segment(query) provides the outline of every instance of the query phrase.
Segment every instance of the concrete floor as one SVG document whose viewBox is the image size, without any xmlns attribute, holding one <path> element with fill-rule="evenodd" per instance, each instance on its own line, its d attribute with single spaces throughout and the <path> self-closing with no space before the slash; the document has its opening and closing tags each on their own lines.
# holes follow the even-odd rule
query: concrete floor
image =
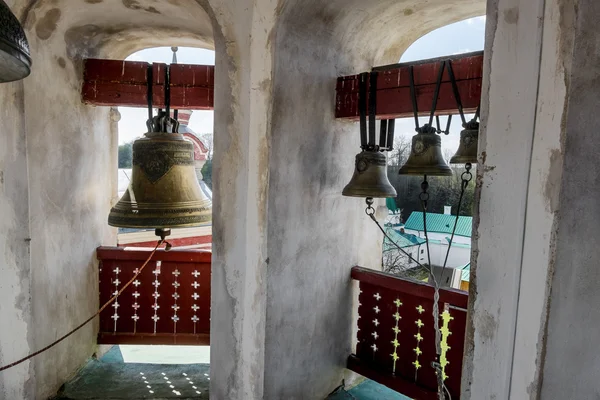
<svg viewBox="0 0 600 400">
<path fill-rule="evenodd" d="M 67 382 L 54 400 L 101 400 L 175 399 L 208 399 L 209 377 L 209 363 L 190 363 L 190 361 L 201 361 L 206 358 L 207 352 L 197 347 L 191 350 L 172 346 L 124 346 L 121 350 L 118 345 L 114 347 L 99 359 L 90 360 L 71 381 Z M 146 362 L 135 362 L 130 360 L 141 360 Z M 189 357 L 183 357 L 186 352 Z M 163 363 L 151 363 L 158 361 Z"/>
<path fill-rule="evenodd" d="M 150 399 L 154 400 L 169 399 L 209 399 L 209 370 L 210 350 L 208 346 L 123 346 L 113 347 L 98 359 L 90 360 L 73 379 L 66 383 L 54 400 L 127 400 Z M 367 379 L 351 389 L 338 389 L 325 400 L 410 400 L 409 398 Z"/>
<path fill-rule="evenodd" d="M 410 398 L 403 395 L 375 382 L 371 380 L 367 379 L 350 389 L 346 389 L 340 388 L 330 395 L 326 400 L 411 400 Z"/>
</svg>

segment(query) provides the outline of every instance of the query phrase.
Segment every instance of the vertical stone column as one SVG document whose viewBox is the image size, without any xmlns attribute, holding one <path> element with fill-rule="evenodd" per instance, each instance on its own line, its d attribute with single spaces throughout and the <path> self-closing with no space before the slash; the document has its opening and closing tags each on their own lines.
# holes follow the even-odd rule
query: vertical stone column
<svg viewBox="0 0 600 400">
<path fill-rule="evenodd" d="M 229 88 L 229 90 L 215 90 L 215 128 L 213 170 L 213 253 L 211 287 L 211 397 L 217 399 L 244 400 L 262 399 L 264 391 L 264 359 L 266 304 L 266 275 L 269 262 L 267 252 L 267 204 L 269 147 L 273 49 L 269 39 L 274 32 L 277 1 L 261 0 L 250 5 L 244 1 L 212 2 L 216 54 L 215 73 L 215 88 Z"/>
<path fill-rule="evenodd" d="M 22 357 L 32 350 L 33 328 L 31 317 L 31 281 L 29 211 L 28 206 L 29 192 L 27 181 L 26 137 L 24 124 L 23 101 L 23 81 L 0 85 L 0 120 L 4 122 L 0 128 L 0 315 L 0 365 L 6 365 Z M 24 399 L 29 400 L 35 398 L 34 387 L 35 378 L 32 361 L 27 361 L 20 365 L 0 373 L 0 399 Z"/>
<path fill-rule="evenodd" d="M 563 214 L 559 192 L 564 179 L 563 168 L 566 111 L 570 101 L 568 97 L 573 6 L 559 0 L 535 1 L 513 0 L 488 1 L 481 131 L 480 136 L 480 163 L 477 180 L 479 201 L 476 212 L 470 295 L 470 316 L 463 376 L 463 394 L 466 399 L 498 398 L 537 399 L 539 394 L 545 353 L 547 315 L 550 299 L 552 274 L 555 267 L 556 238 L 559 212 Z"/>
<path fill-rule="evenodd" d="M 592 0 L 580 0 L 573 5 L 566 1 L 559 1 L 560 29 L 559 43 L 566 47 L 556 54 L 559 61 L 570 63 L 567 85 L 567 106 L 561 115 L 555 115 L 563 131 L 563 145 L 564 165 L 561 169 L 562 185 L 560 196 L 560 219 L 556 224 L 554 255 L 554 267 L 550 276 L 551 286 L 548 303 L 549 313 L 540 399 L 555 400 L 567 398 L 578 399 L 591 399 L 600 397 L 600 351 L 598 347 L 598 339 L 600 331 L 600 269 L 598 263 L 600 256 L 600 168 L 598 161 L 600 150 L 600 116 L 598 112 L 600 105 L 600 30 L 598 23 L 600 16 L 600 3 Z"/>
</svg>

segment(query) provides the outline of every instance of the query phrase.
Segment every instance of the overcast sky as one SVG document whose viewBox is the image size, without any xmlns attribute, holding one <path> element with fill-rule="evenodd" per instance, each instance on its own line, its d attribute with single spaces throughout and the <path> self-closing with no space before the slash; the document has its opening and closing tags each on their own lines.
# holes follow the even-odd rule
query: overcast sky
<svg viewBox="0 0 600 400">
<path fill-rule="evenodd" d="M 401 57 L 400 62 L 404 62 L 475 51 L 483 49 L 484 41 L 485 17 L 476 17 L 449 25 L 434 31 L 422 37 L 412 44 Z M 120 107 L 121 117 L 119 124 L 119 142 L 122 143 L 130 141 L 142 135 L 146 130 L 147 110 L 140 108 L 130 108 Z M 177 54 L 178 62 L 187 64 L 214 65 L 214 51 L 194 48 L 179 48 Z M 172 59 L 172 52 L 169 46 L 138 51 L 130 56 L 126 60 L 139 61 L 170 63 Z M 195 110 L 190 121 L 190 128 L 200 134 L 213 132 L 213 111 L 205 111 Z M 450 135 L 442 138 L 442 147 L 454 150 L 458 147 L 459 135 L 461 128 L 459 116 L 453 117 Z M 408 139 L 414 135 L 414 123 L 412 119 L 399 119 L 396 124 L 396 135 L 404 136 Z M 442 117 L 441 124 L 445 126 L 445 117 Z"/>
</svg>

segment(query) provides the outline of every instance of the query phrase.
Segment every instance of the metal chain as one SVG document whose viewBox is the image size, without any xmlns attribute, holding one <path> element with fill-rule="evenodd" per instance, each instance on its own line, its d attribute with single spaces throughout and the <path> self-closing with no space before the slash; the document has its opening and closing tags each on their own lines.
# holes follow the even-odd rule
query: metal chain
<svg viewBox="0 0 600 400">
<path fill-rule="evenodd" d="M 460 214 L 461 207 L 465 191 L 469 183 L 472 179 L 472 175 L 471 171 L 472 165 L 471 163 L 465 163 L 465 171 L 461 175 L 461 190 L 458 203 L 457 208 L 456 216 L 450 240 L 446 254 L 442 270 L 442 275 L 446 267 L 449 254 L 452 245 Z"/>
</svg>

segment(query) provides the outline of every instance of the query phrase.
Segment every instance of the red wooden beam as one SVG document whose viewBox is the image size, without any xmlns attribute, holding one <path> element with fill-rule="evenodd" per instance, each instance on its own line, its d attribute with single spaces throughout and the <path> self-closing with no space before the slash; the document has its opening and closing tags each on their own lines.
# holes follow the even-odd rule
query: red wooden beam
<svg viewBox="0 0 600 400">
<path fill-rule="evenodd" d="M 377 82 L 377 118 L 392 118 L 413 117 L 413 112 L 410 91 L 409 68 L 413 66 L 418 111 L 421 116 L 429 115 L 441 60 L 451 60 L 453 69 L 462 103 L 466 112 L 474 112 L 480 103 L 481 93 L 481 84 L 483 73 L 483 51 L 453 56 L 374 68 L 379 74 Z M 359 74 L 337 78 L 335 114 L 337 118 L 357 119 L 359 115 L 358 104 L 358 85 Z M 437 105 L 437 115 L 455 114 L 458 112 L 447 68 L 443 75 Z"/>
<path fill-rule="evenodd" d="M 483 64 L 483 52 L 466 54 L 374 68 L 379 72 L 377 96 L 377 118 L 394 118 L 409 117 L 413 115 L 409 84 L 409 67 L 413 65 L 419 115 L 428 115 L 431 106 L 441 59 L 452 60 L 453 67 L 465 112 L 474 112 L 480 101 Z M 82 90 L 82 99 L 84 103 L 93 105 L 143 107 L 147 107 L 147 62 L 92 59 L 86 59 L 84 65 L 84 78 Z M 171 108 L 177 108 L 210 110 L 214 108 L 214 66 L 174 64 L 171 67 Z M 337 118 L 358 119 L 358 75 L 337 78 L 335 114 Z M 458 113 L 447 69 L 444 73 L 437 104 L 437 114 L 454 114 Z M 153 63 L 153 103 L 155 107 L 164 107 L 164 70 L 166 64 Z"/>
<path fill-rule="evenodd" d="M 179 250 L 175 249 L 168 251 L 162 249 L 158 249 L 151 260 L 156 261 L 162 261 L 195 263 L 211 263 L 212 253 L 207 251 L 192 249 Z M 139 261 L 145 261 L 148 257 L 150 251 L 142 250 L 126 250 L 121 247 L 99 246 L 96 251 L 98 261 L 99 260 Z"/>
<path fill-rule="evenodd" d="M 96 59 L 86 59 L 84 65 L 84 77 L 82 89 L 82 101 L 86 104 L 102 106 L 114 106 L 147 107 L 147 62 L 142 62 Z M 210 110 L 214 108 L 214 66 L 173 64 L 170 71 L 171 89 L 171 108 Z M 164 107 L 164 96 L 165 64 L 153 63 L 153 106 L 158 107 Z"/>
</svg>

